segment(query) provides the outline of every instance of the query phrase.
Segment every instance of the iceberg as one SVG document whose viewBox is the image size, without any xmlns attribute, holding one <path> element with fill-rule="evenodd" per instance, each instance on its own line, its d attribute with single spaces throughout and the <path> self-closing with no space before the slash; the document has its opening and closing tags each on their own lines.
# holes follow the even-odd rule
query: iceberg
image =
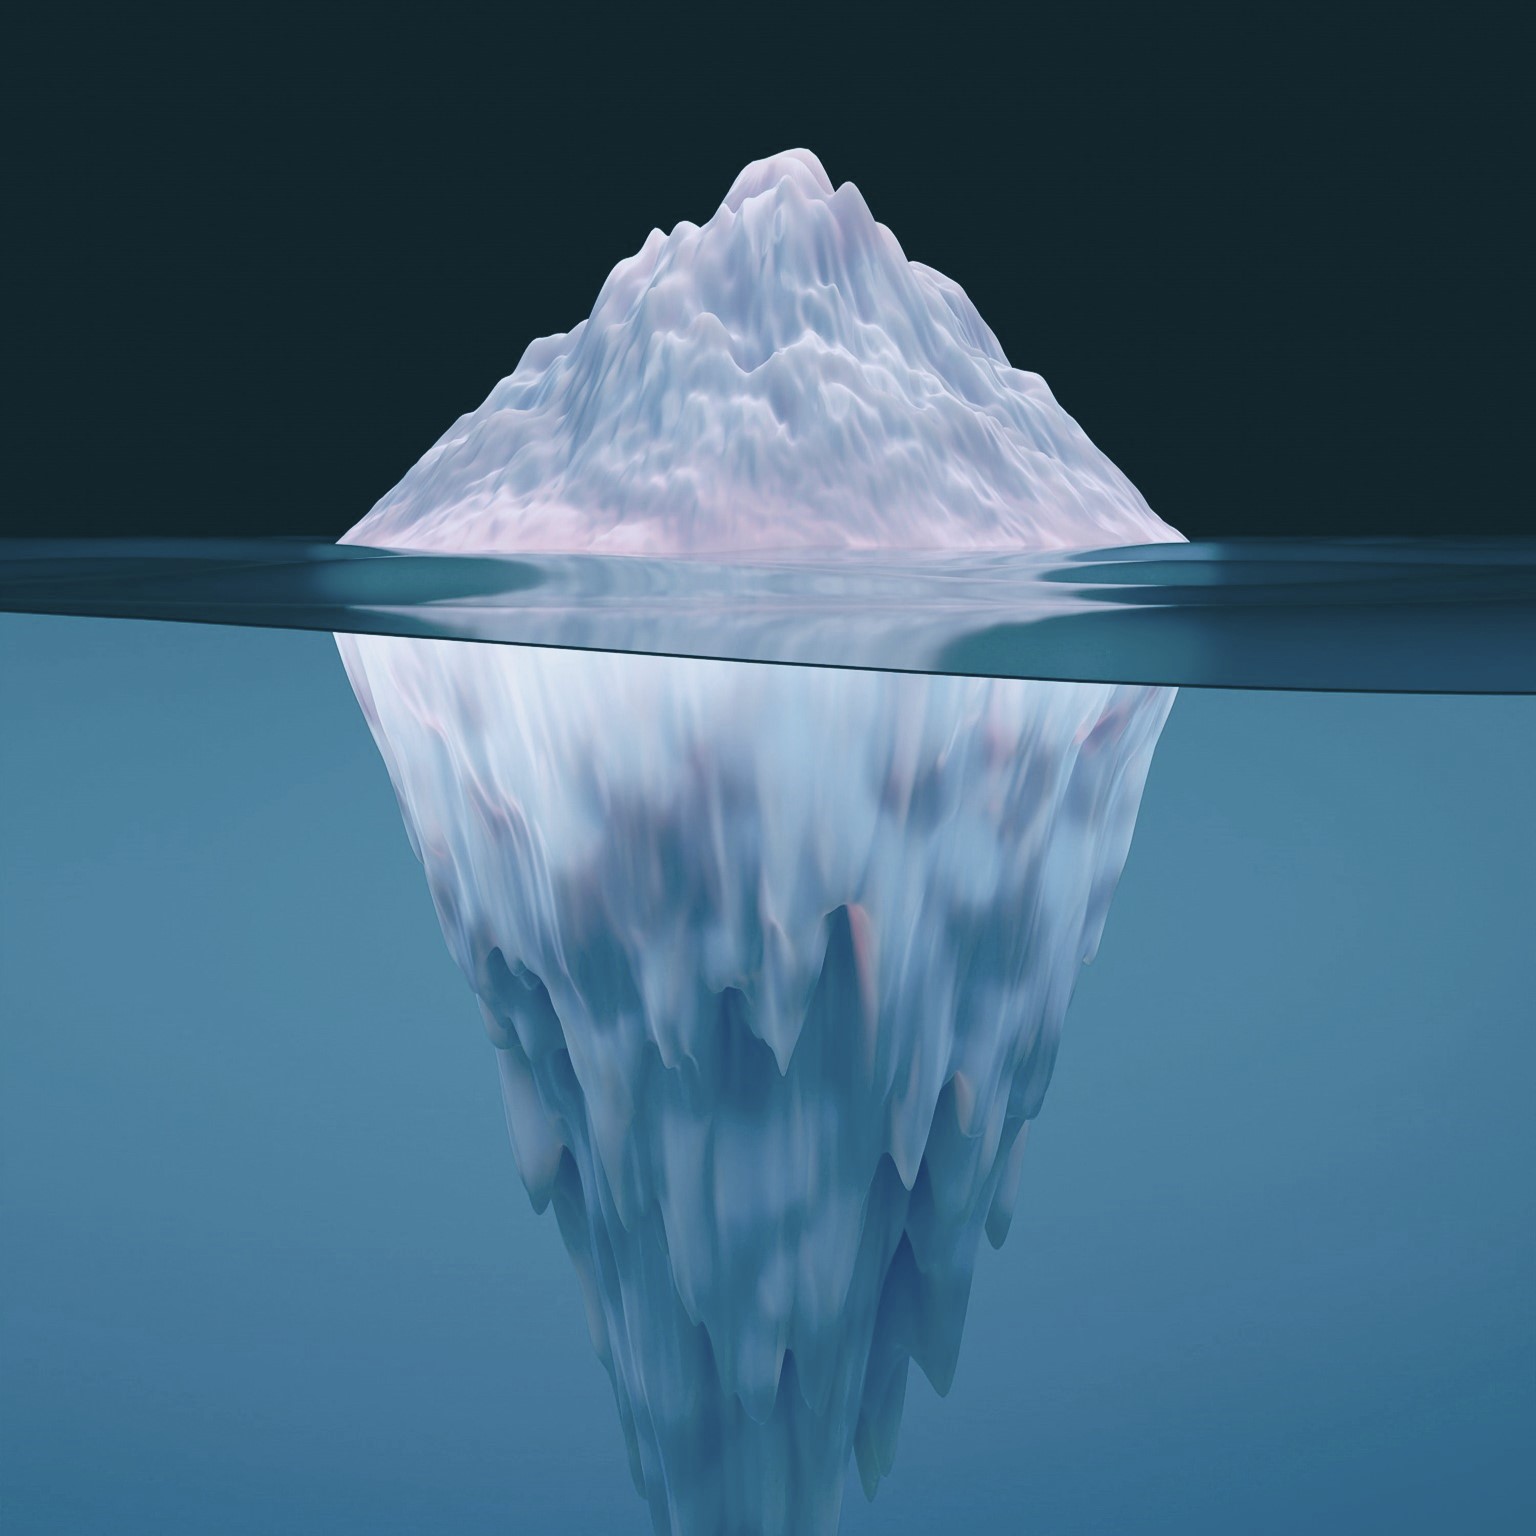
<svg viewBox="0 0 1536 1536">
<path fill-rule="evenodd" d="M 980 1235 L 1001 1244 L 1015 1204 L 1027 1129 L 1045 1094 L 1078 967 L 1096 951 L 1172 689 L 913 675 L 339 634 L 343 663 L 389 773 L 451 952 L 475 992 L 497 1062 L 516 1165 L 536 1209 L 552 1206 L 584 1295 L 592 1342 L 612 1382 L 634 1477 L 659 1533 L 835 1532 L 850 1457 L 870 1495 L 892 1466 L 910 1361 L 943 1393 L 953 1377 Z M 530 347 L 516 370 L 348 534 L 351 542 L 427 550 L 569 551 L 680 557 L 759 550 L 1064 548 L 1177 539 L 1032 376 L 1013 369 L 959 287 L 905 257 L 849 184 L 834 190 L 815 157 L 799 150 L 748 166 L 710 222 L 657 234 L 612 273 L 587 323 Z"/>
<path fill-rule="evenodd" d="M 613 269 L 588 319 L 568 333 L 537 340 L 479 408 L 460 419 L 342 541 L 423 550 L 689 554 L 813 548 L 978 550 L 1082 548 L 1180 539 L 1057 403 L 1040 376 L 1010 367 L 996 338 L 957 283 L 906 256 L 851 182 L 835 190 L 816 157 L 799 149 L 747 166 L 708 223 L 652 232 L 639 252 Z"/>
</svg>

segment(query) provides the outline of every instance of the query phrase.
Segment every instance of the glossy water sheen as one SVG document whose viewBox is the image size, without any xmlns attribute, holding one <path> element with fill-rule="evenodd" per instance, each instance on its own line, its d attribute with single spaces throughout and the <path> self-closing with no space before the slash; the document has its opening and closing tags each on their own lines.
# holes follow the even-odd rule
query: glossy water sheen
<svg viewBox="0 0 1536 1536">
<path fill-rule="evenodd" d="M 917 672 L 1191 686 L 1466 693 L 1536 692 L 1536 540 L 1307 541 L 1172 544 L 1053 554 L 758 554 L 722 561 L 585 555 L 465 556 L 406 553 L 296 541 L 0 542 L 0 610 L 190 620 Z"/>
<path fill-rule="evenodd" d="M 5 1529 L 40 1533 L 630 1531 L 647 1529 L 559 1238 L 512 1176 L 490 1047 L 446 948 L 384 774 L 328 636 L 11 615 L 0 634 L 0 1501 Z M 1162 734 L 1100 954 L 1079 980 L 1049 1101 L 1034 1128 L 1009 1245 L 981 1258 L 949 1399 L 913 1383 L 894 1470 L 872 1505 L 853 1486 L 843 1502 L 845 1532 L 1529 1531 L 1536 1517 L 1528 1450 L 1536 1425 L 1536 1119 L 1532 1119 L 1535 700 L 1216 692 L 1182 694 Z"/>
</svg>

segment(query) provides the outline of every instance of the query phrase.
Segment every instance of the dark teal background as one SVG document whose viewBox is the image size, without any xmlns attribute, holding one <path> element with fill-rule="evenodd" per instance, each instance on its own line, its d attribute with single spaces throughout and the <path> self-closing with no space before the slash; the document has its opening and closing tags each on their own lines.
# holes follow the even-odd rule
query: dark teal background
<svg viewBox="0 0 1536 1536">
<path fill-rule="evenodd" d="M 645 1532 L 613 1407 L 552 1220 L 532 1216 L 507 1148 L 492 1059 L 470 993 L 448 958 L 385 776 L 328 636 L 6 615 L 0 622 L 0 1521 L 5 1533 Z M 1536 1049 L 1535 700 L 1185 693 L 1165 732 L 1100 957 L 1083 975 L 1006 1249 L 981 1258 L 955 1390 L 943 1403 L 915 1378 L 895 1473 L 871 1507 L 850 1487 L 846 1532 L 1526 1531 L 1536 1527 Z"/>
</svg>

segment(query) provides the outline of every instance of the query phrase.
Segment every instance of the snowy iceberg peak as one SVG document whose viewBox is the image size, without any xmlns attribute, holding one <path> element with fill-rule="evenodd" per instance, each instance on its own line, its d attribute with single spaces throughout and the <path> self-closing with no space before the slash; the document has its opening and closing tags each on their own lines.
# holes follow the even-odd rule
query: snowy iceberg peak
<svg viewBox="0 0 1536 1536">
<path fill-rule="evenodd" d="M 750 163 L 738 174 L 722 204 L 724 208 L 738 213 L 746 201 L 774 191 L 784 185 L 794 184 L 805 197 L 831 198 L 834 194 L 834 187 L 819 158 L 809 150 L 798 148 L 781 152 Z"/>
<path fill-rule="evenodd" d="M 794 149 L 746 166 L 709 222 L 653 231 L 637 254 L 613 268 L 588 318 L 568 333 L 536 341 L 478 409 L 461 418 L 347 537 L 347 541 L 426 549 L 685 553 L 797 548 L 1061 548 L 1178 539 L 1058 404 L 1040 377 L 1011 367 L 992 333 L 957 283 L 908 258 L 851 182 L 835 188 L 814 154 Z"/>
</svg>

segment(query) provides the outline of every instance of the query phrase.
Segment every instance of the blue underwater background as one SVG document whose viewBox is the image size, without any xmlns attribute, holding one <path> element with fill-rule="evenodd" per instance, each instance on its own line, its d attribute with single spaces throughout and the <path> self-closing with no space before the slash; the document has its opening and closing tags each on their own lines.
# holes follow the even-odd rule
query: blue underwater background
<svg viewBox="0 0 1536 1536">
<path fill-rule="evenodd" d="M 0 1528 L 9 1533 L 646 1532 L 607 1382 L 590 1351 L 577 1288 L 552 1219 L 531 1213 L 507 1144 L 493 1062 L 472 997 L 448 955 L 386 776 L 328 635 L 0 615 Z M 1536 800 L 1536 699 L 1183 691 L 1161 740 L 1099 958 L 1082 975 L 1006 1247 L 980 1257 L 956 1383 L 943 1402 L 914 1374 L 894 1472 L 871 1506 L 850 1482 L 845 1532 L 1527 1531 L 1536 1527 Z"/>
</svg>

